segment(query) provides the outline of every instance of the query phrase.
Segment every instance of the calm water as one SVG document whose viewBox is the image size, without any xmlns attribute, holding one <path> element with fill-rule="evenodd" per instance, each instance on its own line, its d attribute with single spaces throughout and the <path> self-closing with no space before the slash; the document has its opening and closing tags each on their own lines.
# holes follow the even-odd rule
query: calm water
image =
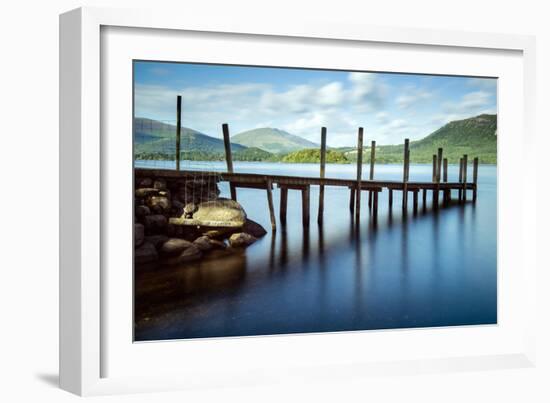
<svg viewBox="0 0 550 403">
<path fill-rule="evenodd" d="M 309 230 L 304 230 L 301 223 L 301 197 L 298 191 L 289 191 L 287 227 L 278 226 L 276 234 L 270 233 L 246 250 L 236 254 L 214 256 L 197 264 L 179 267 L 161 267 L 154 271 L 136 275 L 136 340 L 144 340 L 293 333 L 482 324 L 492 324 L 497 322 L 496 214 L 496 166 L 479 166 L 477 204 L 453 205 L 435 212 L 431 210 L 431 193 L 428 193 L 428 207 L 425 211 L 420 207 L 417 215 L 412 213 L 412 196 L 409 202 L 410 213 L 404 218 L 401 213 L 401 192 L 394 192 L 394 209 L 389 212 L 387 190 L 380 194 L 378 221 L 373 225 L 367 206 L 367 193 L 363 191 L 361 220 L 358 231 L 352 222 L 348 206 L 349 193 L 346 188 L 325 187 L 325 219 L 322 227 L 317 226 L 318 187 L 311 187 L 311 224 Z M 241 172 L 307 176 L 318 176 L 319 166 L 312 164 L 235 163 L 235 170 Z M 238 189 L 238 199 L 250 218 L 270 229 L 265 190 Z M 374 172 L 377 179 L 401 179 L 402 167 L 398 165 L 377 165 Z M 327 177 L 355 178 L 354 165 L 327 165 Z M 431 180 L 431 165 L 411 165 L 410 180 Z M 224 170 L 224 163 L 186 163 L 183 168 Z M 449 166 L 449 181 L 458 178 L 458 166 Z M 220 183 L 222 195 L 229 197 L 228 184 Z M 275 188 L 274 195 L 277 216 L 279 208 L 279 191 Z M 150 162 L 155 167 L 170 163 Z M 362 171 L 368 175 L 368 165 Z"/>
</svg>

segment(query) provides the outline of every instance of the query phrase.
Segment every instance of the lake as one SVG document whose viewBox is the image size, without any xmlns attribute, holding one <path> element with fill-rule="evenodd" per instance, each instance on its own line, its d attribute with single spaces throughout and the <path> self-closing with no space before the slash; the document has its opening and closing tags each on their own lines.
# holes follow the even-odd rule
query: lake
<svg viewBox="0 0 550 403">
<path fill-rule="evenodd" d="M 429 191 L 427 209 L 423 211 L 420 196 L 418 213 L 413 215 L 411 194 L 407 216 L 401 214 L 401 192 L 394 192 L 394 208 L 389 211 L 387 191 L 380 193 L 378 219 L 374 224 L 367 207 L 368 193 L 363 191 L 360 226 L 356 229 L 349 211 L 349 190 L 337 187 L 325 187 L 325 213 L 323 226 L 317 225 L 318 187 L 311 187 L 311 223 L 308 230 L 302 227 L 300 191 L 289 190 L 287 224 L 285 228 L 277 221 L 277 232 L 272 234 L 265 190 L 237 189 L 237 197 L 250 218 L 263 225 L 269 233 L 248 248 L 237 253 L 215 255 L 198 263 L 177 267 L 161 267 L 153 271 L 135 274 L 135 341 L 232 336 L 489 324 L 497 323 L 497 244 L 496 240 L 497 208 L 497 168 L 491 165 L 479 165 L 477 204 L 471 203 L 471 191 L 466 205 L 455 204 L 433 211 Z M 235 172 L 306 176 L 319 176 L 319 166 L 315 164 L 299 164 L 234 162 Z M 375 165 L 375 179 L 402 180 L 402 165 Z M 327 164 L 326 177 L 355 178 L 355 165 Z M 410 181 L 431 181 L 432 164 L 411 164 Z M 182 169 L 225 171 L 225 162 L 187 162 L 182 163 Z M 174 162 L 158 161 L 136 162 L 136 167 L 173 168 Z M 458 180 L 458 165 L 449 165 L 449 181 Z M 279 208 L 279 190 L 274 188 L 274 198 L 277 220 Z M 228 183 L 220 183 L 221 195 L 229 198 Z M 368 177 L 369 165 L 363 165 L 363 176 Z"/>
</svg>

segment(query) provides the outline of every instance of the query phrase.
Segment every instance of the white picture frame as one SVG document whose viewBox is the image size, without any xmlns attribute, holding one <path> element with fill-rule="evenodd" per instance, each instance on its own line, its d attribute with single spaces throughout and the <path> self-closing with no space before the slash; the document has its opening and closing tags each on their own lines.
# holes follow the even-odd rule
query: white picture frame
<svg viewBox="0 0 550 403">
<path fill-rule="evenodd" d="M 492 52 L 514 52 L 516 67 L 521 67 L 521 78 L 514 69 L 515 84 L 522 108 L 519 121 L 504 122 L 520 132 L 514 141 L 499 142 L 499 188 L 503 176 L 522 188 L 534 189 L 532 177 L 517 172 L 500 155 L 511 155 L 515 145 L 516 156 L 527 161 L 534 152 L 535 41 L 529 36 L 374 27 L 321 22 L 282 25 L 274 22 L 227 19 L 199 19 L 194 16 L 147 10 L 116 10 L 97 8 L 82 8 L 60 15 L 60 387 L 77 394 L 86 395 L 139 392 L 230 385 L 243 385 L 299 379 L 325 379 L 376 374 L 403 374 L 533 366 L 535 361 L 535 287 L 536 281 L 535 242 L 530 242 L 527 235 L 535 233 L 536 211 L 529 206 L 527 192 L 499 193 L 499 230 L 510 229 L 499 241 L 500 251 L 511 254 L 521 271 L 507 272 L 505 285 L 499 285 L 499 297 L 504 299 L 505 314 L 513 308 L 507 302 L 519 297 L 524 303 L 514 309 L 513 325 L 481 329 L 450 328 L 418 333 L 422 331 L 359 332 L 322 335 L 302 335 L 195 341 L 185 344 L 177 342 L 148 347 L 151 351 L 132 351 L 132 340 L 122 337 L 128 343 L 127 350 L 113 343 L 105 326 L 110 326 L 109 315 L 115 315 L 109 293 L 105 280 L 110 278 L 105 272 L 108 246 L 103 244 L 104 212 L 110 190 L 104 175 L 118 176 L 113 172 L 106 172 L 109 156 L 105 147 L 128 147 L 101 137 L 111 130 L 102 103 L 110 85 L 102 80 L 105 53 L 102 32 L 112 27 L 119 29 L 152 29 L 163 32 L 217 33 L 217 37 L 240 35 L 277 42 L 294 41 L 307 45 L 311 40 L 330 41 L 332 46 L 375 43 L 379 46 L 420 47 L 416 50 L 466 50 L 481 57 Z M 138 371 L 132 374 L 127 367 L 112 371 L 105 364 L 116 351 L 126 351 L 117 359 L 132 362 L 133 353 L 146 368 L 155 357 L 168 363 L 164 355 L 183 348 L 188 359 L 184 361 L 174 360 L 156 375 Z M 352 349 L 368 340 L 368 344 L 384 343 L 386 349 L 405 340 L 413 345 L 422 346 L 433 341 L 438 348 L 413 356 L 396 349 L 392 356 L 367 359 Z M 461 350 L 445 350 L 445 344 L 471 337 L 487 341 Z M 229 366 L 217 365 L 209 371 L 210 350 L 227 360 L 241 359 L 241 363 Z M 493 350 L 486 348 L 493 336 L 508 340 Z M 301 351 L 304 353 L 276 360 L 285 351 Z M 507 263 L 510 259 L 499 252 L 499 265 Z M 257 358 L 263 355 L 265 360 L 260 373 Z M 336 347 L 343 344 L 349 347 L 336 351 Z M 512 202 L 500 203 L 511 195 Z M 197 354 L 203 354 L 202 368 Z M 508 217 L 512 209 L 517 216 Z"/>
</svg>

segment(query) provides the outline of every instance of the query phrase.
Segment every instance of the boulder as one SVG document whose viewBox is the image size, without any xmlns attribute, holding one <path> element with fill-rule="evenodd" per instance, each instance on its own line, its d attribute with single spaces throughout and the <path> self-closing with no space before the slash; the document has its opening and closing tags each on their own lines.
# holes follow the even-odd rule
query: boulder
<svg viewBox="0 0 550 403">
<path fill-rule="evenodd" d="M 202 234 L 208 237 L 212 240 L 227 238 L 230 234 L 236 231 L 238 231 L 241 229 L 229 228 L 221 228 L 215 229 L 205 228 L 205 229 Z"/>
<path fill-rule="evenodd" d="M 140 198 L 144 198 L 156 195 L 160 192 L 159 191 L 158 189 L 150 188 L 137 188 L 135 192 L 136 197 Z"/>
<path fill-rule="evenodd" d="M 135 213 L 136 217 L 141 218 L 143 217 L 151 214 L 150 208 L 144 205 L 139 205 L 135 207 Z"/>
<path fill-rule="evenodd" d="M 186 249 L 194 245 L 193 243 L 183 239 L 177 238 L 171 238 L 164 242 L 160 248 L 160 252 L 162 256 L 176 256 L 182 253 Z"/>
<path fill-rule="evenodd" d="M 167 219 L 164 215 L 158 214 L 150 215 L 144 217 L 143 222 L 145 229 L 148 234 L 153 234 L 158 233 L 165 229 L 167 225 Z"/>
<path fill-rule="evenodd" d="M 256 222 L 252 220 L 247 218 L 244 226 L 243 227 L 242 231 L 255 237 L 258 238 L 262 237 L 267 234 L 267 231 L 261 225 Z"/>
<path fill-rule="evenodd" d="M 197 225 L 212 227 L 242 227 L 246 220 L 246 213 L 239 203 L 230 199 L 221 198 L 215 201 L 210 201 L 201 203 L 197 206 L 197 210 L 193 213 L 192 218 Z"/>
<path fill-rule="evenodd" d="M 159 234 L 160 235 L 154 235 L 146 236 L 144 241 L 153 244 L 157 250 L 159 250 L 165 242 L 169 239 L 168 236 Z"/>
<path fill-rule="evenodd" d="M 185 263 L 197 260 L 201 258 L 202 254 L 201 250 L 195 245 L 191 243 L 189 246 L 178 255 L 164 260 L 164 263 L 169 264 L 178 264 Z"/>
<path fill-rule="evenodd" d="M 137 187 L 142 188 L 151 188 L 153 184 L 153 180 L 150 178 L 143 178 L 138 181 Z"/>
<path fill-rule="evenodd" d="M 191 246 L 181 253 L 179 257 L 179 261 L 182 262 L 188 262 L 200 259 L 202 255 L 202 253 L 200 249 L 195 245 L 191 245 Z"/>
<path fill-rule="evenodd" d="M 197 246 L 201 251 L 208 251 L 213 248 L 213 246 L 210 241 L 210 238 L 206 236 L 201 236 L 193 241 L 193 244 Z"/>
<path fill-rule="evenodd" d="M 145 237 L 145 233 L 143 224 L 135 223 L 134 226 L 134 247 L 138 247 L 142 245 L 144 241 Z"/>
<path fill-rule="evenodd" d="M 156 249 L 153 244 L 148 242 L 144 242 L 139 248 L 135 249 L 134 260 L 136 264 L 144 264 L 153 262 L 158 259 L 158 254 Z"/>
<path fill-rule="evenodd" d="M 166 181 L 163 179 L 159 178 L 154 181 L 153 187 L 156 189 L 161 190 L 165 190 L 166 188 Z"/>
<path fill-rule="evenodd" d="M 147 199 L 147 205 L 154 211 L 168 212 L 171 207 L 171 204 L 169 199 L 165 196 L 152 196 Z"/>
<path fill-rule="evenodd" d="M 253 243 L 257 240 L 257 238 L 247 233 L 241 232 L 240 233 L 236 233 L 231 235 L 229 239 L 229 244 L 230 242 L 231 247 L 245 247 Z"/>
<path fill-rule="evenodd" d="M 184 210 L 184 204 L 179 201 L 175 199 L 172 199 L 171 203 L 172 207 L 172 213 L 177 216 L 181 216 L 183 214 Z"/>
<path fill-rule="evenodd" d="M 224 249 L 228 246 L 223 241 L 215 239 L 210 239 L 209 237 L 209 242 L 212 248 L 217 249 Z"/>
</svg>

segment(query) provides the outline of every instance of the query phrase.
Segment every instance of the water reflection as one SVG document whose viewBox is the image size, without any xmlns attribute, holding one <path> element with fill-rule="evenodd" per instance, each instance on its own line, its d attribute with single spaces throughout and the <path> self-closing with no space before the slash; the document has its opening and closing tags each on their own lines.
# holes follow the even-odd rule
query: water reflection
<svg viewBox="0 0 550 403">
<path fill-rule="evenodd" d="M 431 193 L 416 214 L 403 214 L 400 201 L 395 200 L 393 209 L 386 203 L 379 203 L 378 220 L 365 207 L 358 222 L 348 210 L 348 193 L 327 188 L 325 195 L 325 217 L 321 225 L 302 228 L 301 208 L 290 208 L 294 204 L 299 205 L 299 199 L 289 194 L 287 225 L 278 225 L 277 233 L 270 233 L 248 249 L 237 252 L 218 252 L 199 264 L 176 267 L 160 267 L 154 270 L 136 274 L 136 340 L 143 340 L 345 330 L 488 323 L 496 322 L 496 241 L 495 191 L 479 192 L 477 207 L 470 203 L 463 205 L 454 201 L 447 206 L 433 209 Z M 258 192 L 243 190 L 241 198 L 248 215 L 269 229 L 269 216 L 262 222 L 265 212 Z"/>
</svg>

